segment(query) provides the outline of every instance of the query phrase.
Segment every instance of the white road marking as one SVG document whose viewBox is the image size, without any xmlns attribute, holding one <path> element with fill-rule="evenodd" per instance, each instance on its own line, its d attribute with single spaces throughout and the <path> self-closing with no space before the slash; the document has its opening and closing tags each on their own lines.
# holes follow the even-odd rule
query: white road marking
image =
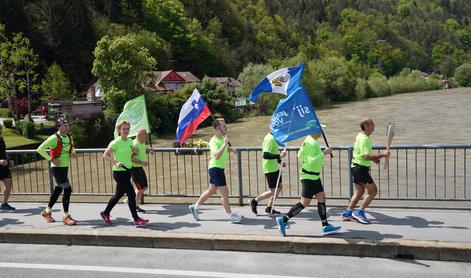
<svg viewBox="0 0 471 278">
<path fill-rule="evenodd" d="M 212 272 L 165 269 L 134 268 L 121 267 L 101 266 L 70 265 L 48 264 L 15 263 L 4 263 L 0 262 L 0 268 L 36 269 L 51 270 L 81 271 L 102 272 L 130 273 L 135 274 L 147 274 L 160 275 L 179 276 L 202 277 L 234 278 L 238 278 L 242 277 L 247 278 L 315 278 L 313 277 L 287 276 L 271 275 L 236 273 Z"/>
</svg>

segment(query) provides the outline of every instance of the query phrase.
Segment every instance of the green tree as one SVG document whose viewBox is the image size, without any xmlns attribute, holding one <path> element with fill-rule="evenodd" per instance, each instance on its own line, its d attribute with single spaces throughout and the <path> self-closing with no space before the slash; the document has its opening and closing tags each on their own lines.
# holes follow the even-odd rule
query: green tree
<svg viewBox="0 0 471 278">
<path fill-rule="evenodd" d="M 471 87 L 471 65 L 469 62 L 458 67 L 455 73 L 454 78 L 458 83 L 460 86 L 467 87 Z"/>
<path fill-rule="evenodd" d="M 94 51 L 95 59 L 93 66 L 92 73 L 96 76 L 100 76 L 100 83 L 104 92 L 104 99 L 107 106 L 108 116 L 113 117 L 120 113 L 125 102 L 141 94 L 145 91 L 143 84 L 145 84 L 146 78 L 145 72 L 153 70 L 157 63 L 154 57 L 151 56 L 148 49 L 140 45 L 134 34 L 130 34 L 125 36 L 114 38 L 113 39 L 107 36 L 103 37 L 98 43 Z"/>
<path fill-rule="evenodd" d="M 19 85 L 21 89 L 24 83 L 21 75 L 28 75 L 32 78 L 28 80 L 33 82 L 34 76 L 34 71 L 33 69 L 35 61 L 35 57 L 30 49 L 29 40 L 24 37 L 22 33 L 15 33 L 11 39 L 4 34 L 4 26 L 0 24 L 0 94 L 7 99 L 9 109 L 11 114 L 16 118 L 20 116 L 16 105 L 17 89 Z M 34 88 L 30 88 L 29 89 L 34 90 Z"/>
<path fill-rule="evenodd" d="M 27 94 L 28 104 L 28 120 L 32 122 L 32 115 L 31 117 L 32 109 L 32 100 L 33 102 L 32 94 L 39 92 L 39 86 L 37 82 L 38 74 L 36 71 L 38 66 L 38 56 L 34 52 L 31 46 L 30 40 L 27 38 L 22 39 L 22 46 L 20 49 L 20 55 L 22 58 L 22 64 L 20 72 L 19 71 L 20 77 L 18 81 L 19 89 Z"/>
<path fill-rule="evenodd" d="M 49 67 L 47 73 L 45 77 L 42 81 L 42 85 L 41 86 L 44 93 L 43 100 L 48 101 L 54 100 L 59 101 L 72 100 L 74 99 L 74 95 L 69 82 L 65 74 L 60 67 L 60 66 L 55 63 Z"/>
</svg>

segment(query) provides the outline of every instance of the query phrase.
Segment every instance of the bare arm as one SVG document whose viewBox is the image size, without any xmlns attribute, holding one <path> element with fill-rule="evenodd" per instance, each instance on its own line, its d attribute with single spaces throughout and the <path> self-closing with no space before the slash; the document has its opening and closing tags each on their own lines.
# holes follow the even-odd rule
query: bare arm
<svg viewBox="0 0 471 278">
<path fill-rule="evenodd" d="M 224 151 L 227 146 L 229 141 L 228 140 L 227 136 L 225 136 L 224 139 L 224 143 L 221 148 L 217 151 L 216 152 L 214 155 L 215 155 L 215 159 L 220 159 L 223 154 Z"/>
<path fill-rule="evenodd" d="M 123 165 L 122 163 L 115 160 L 114 160 L 112 156 L 113 152 L 112 148 L 110 147 L 108 147 L 105 151 L 103 155 L 103 158 L 108 161 L 110 162 L 114 165 L 119 167 Z"/>
<path fill-rule="evenodd" d="M 146 161 L 142 161 L 136 158 L 136 155 L 133 155 L 131 159 L 133 163 L 139 164 L 145 166 L 149 165 L 148 164 L 148 162 Z"/>
<path fill-rule="evenodd" d="M 365 160 L 378 161 L 382 158 L 384 158 L 389 157 L 390 153 L 390 151 L 387 151 L 387 150 L 381 153 L 377 154 L 375 154 L 371 153 L 363 156 L 363 157 Z"/>
</svg>

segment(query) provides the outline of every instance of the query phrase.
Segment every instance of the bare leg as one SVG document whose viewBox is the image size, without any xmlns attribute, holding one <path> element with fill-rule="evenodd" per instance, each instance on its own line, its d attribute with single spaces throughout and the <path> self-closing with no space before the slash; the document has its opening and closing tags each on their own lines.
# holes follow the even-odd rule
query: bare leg
<svg viewBox="0 0 471 278">
<path fill-rule="evenodd" d="M 377 193 L 377 188 L 374 182 L 371 184 L 367 184 L 365 185 L 367 192 L 367 194 L 363 200 L 363 201 L 360 206 L 360 210 L 362 210 L 364 211 L 369 204 L 370 204 L 376 195 Z"/>
<path fill-rule="evenodd" d="M 4 194 L 3 203 L 7 203 L 10 195 L 11 194 L 12 186 L 12 178 L 7 178 L 3 180 L 4 185 L 5 183 L 5 187 Z"/>
<path fill-rule="evenodd" d="M 273 203 L 273 198 L 272 196 L 274 195 L 275 191 L 274 187 L 270 192 L 271 192 L 271 196 L 270 198 L 267 206 L 270 207 L 272 207 Z M 277 198 L 280 193 L 282 189 L 281 185 L 279 185 L 276 193 L 276 196 Z"/>
<path fill-rule="evenodd" d="M 358 202 L 362 197 L 365 191 L 365 186 L 359 185 L 360 184 L 355 184 L 355 192 L 351 199 L 351 200 L 348 206 L 348 209 L 353 210 L 357 204 Z"/>
<path fill-rule="evenodd" d="M 222 186 L 218 187 L 221 197 L 222 204 L 227 214 L 231 213 L 231 210 L 229 202 L 229 193 L 227 187 L 228 186 Z"/>
<path fill-rule="evenodd" d="M 136 189 L 136 204 L 139 205 L 137 204 L 142 204 L 141 199 L 142 201 L 142 197 L 144 193 L 147 189 L 147 187 L 143 189 Z"/>
<path fill-rule="evenodd" d="M 203 193 L 200 197 L 196 204 L 199 206 L 201 205 L 208 199 L 213 195 L 216 193 L 216 186 L 214 184 L 210 184 L 208 189 L 204 192 Z"/>
</svg>

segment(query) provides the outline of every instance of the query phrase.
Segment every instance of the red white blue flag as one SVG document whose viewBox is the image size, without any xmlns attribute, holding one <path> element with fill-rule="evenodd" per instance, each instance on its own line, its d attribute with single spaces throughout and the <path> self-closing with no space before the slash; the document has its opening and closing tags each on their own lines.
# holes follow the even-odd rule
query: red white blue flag
<svg viewBox="0 0 471 278">
<path fill-rule="evenodd" d="M 212 114 L 208 105 L 204 101 L 197 89 L 195 89 L 192 94 L 189 98 L 183 105 L 180 112 L 176 134 L 178 142 L 182 145 L 182 143 L 194 133 L 199 125 L 208 117 Z"/>
</svg>

